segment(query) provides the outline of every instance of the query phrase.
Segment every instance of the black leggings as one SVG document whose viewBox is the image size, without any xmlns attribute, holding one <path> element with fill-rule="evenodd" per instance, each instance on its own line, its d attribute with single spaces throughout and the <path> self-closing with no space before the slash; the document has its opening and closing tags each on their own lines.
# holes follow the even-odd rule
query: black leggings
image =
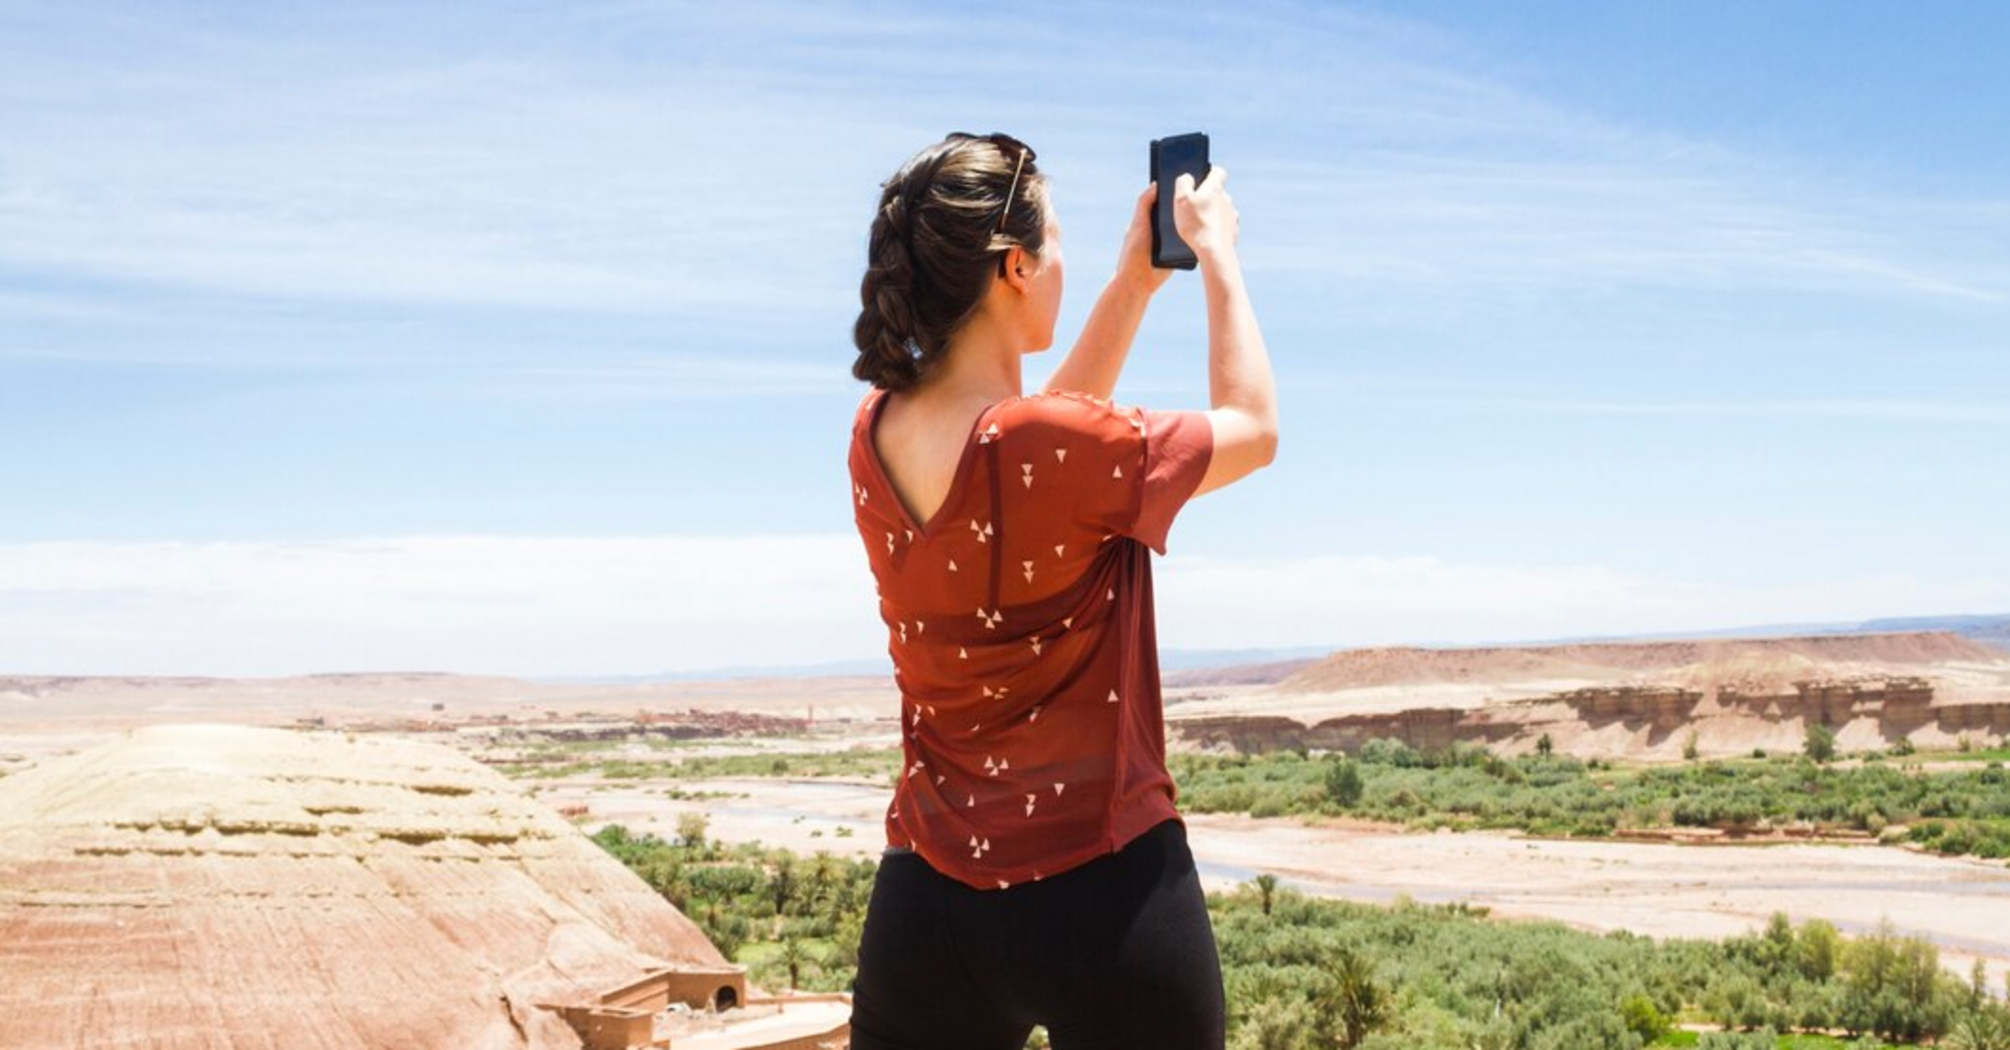
<svg viewBox="0 0 2010 1050">
<path fill-rule="evenodd" d="M 1001 890 L 979 890 L 936 872 L 916 853 L 896 853 L 882 857 L 863 928 L 851 1013 L 852 1050 L 1022 1050 L 1034 1024 L 1045 1025 L 1055 1050 L 1221 1050 L 1225 1041 L 1225 1001 L 1216 946 L 1204 896 L 1181 821 L 1168 818 L 1118 850 L 1063 872 Z"/>
</svg>

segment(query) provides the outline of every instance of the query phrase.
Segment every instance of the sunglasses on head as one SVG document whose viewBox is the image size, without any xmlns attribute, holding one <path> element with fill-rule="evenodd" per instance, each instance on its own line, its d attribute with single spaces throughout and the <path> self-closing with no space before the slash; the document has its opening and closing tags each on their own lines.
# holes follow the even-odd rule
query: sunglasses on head
<svg viewBox="0 0 2010 1050">
<path fill-rule="evenodd" d="M 1010 136 L 999 132 L 981 136 L 960 132 L 949 134 L 949 139 L 991 142 L 1008 155 L 1017 154 L 1012 182 L 1008 190 L 998 223 L 993 233 L 994 237 L 1002 235 L 1013 202 L 1016 196 L 1016 188 L 1026 160 L 1037 160 L 1037 155 L 1030 147 Z M 1001 255 L 999 266 L 1001 278 L 1005 271 L 1005 258 Z"/>
</svg>

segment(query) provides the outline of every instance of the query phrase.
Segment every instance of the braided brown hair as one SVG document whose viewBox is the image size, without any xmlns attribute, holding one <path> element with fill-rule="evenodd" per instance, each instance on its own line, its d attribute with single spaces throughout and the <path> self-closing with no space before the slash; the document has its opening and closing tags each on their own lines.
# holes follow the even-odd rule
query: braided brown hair
<svg viewBox="0 0 2010 1050">
<path fill-rule="evenodd" d="M 858 355 L 852 375 L 886 390 L 902 390 L 916 384 L 945 354 L 949 338 L 976 312 L 1006 251 L 1016 245 L 1037 256 L 1043 251 L 1048 208 L 1045 177 L 1035 168 L 1032 151 L 1003 135 L 981 137 L 953 134 L 915 154 L 885 183 L 869 236 L 868 265 L 861 286 L 862 309 L 853 329 Z M 1016 168 L 1017 188 L 1007 208 Z"/>
</svg>

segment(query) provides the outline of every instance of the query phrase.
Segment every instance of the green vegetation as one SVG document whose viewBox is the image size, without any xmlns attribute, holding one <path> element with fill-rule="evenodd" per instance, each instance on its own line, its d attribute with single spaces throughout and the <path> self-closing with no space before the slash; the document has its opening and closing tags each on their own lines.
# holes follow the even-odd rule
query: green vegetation
<svg viewBox="0 0 2010 1050">
<path fill-rule="evenodd" d="M 676 843 L 649 835 L 633 836 L 619 824 L 604 826 L 592 839 L 694 921 L 726 956 L 748 966 L 752 980 L 767 987 L 825 991 L 847 990 L 856 966 L 857 945 L 876 870 L 874 862 L 843 860 L 822 851 L 807 859 L 783 849 L 752 844 L 728 845 L 708 840 L 703 815 L 689 814 L 680 819 Z"/>
<path fill-rule="evenodd" d="M 1819 762 L 1834 740 L 1811 726 L 1804 753 L 1684 762 L 1680 765 L 1618 765 L 1537 750 L 1511 759 L 1470 743 L 1424 752 L 1387 738 L 1369 741 L 1355 758 L 1290 750 L 1259 756 L 1169 755 L 1183 811 L 1240 812 L 1258 816 L 1353 816 L 1430 829 L 1515 828 L 1536 834 L 1600 837 L 1624 830 L 1691 827 L 1746 834 L 1789 827 L 1820 833 L 1863 833 L 1913 843 L 1935 852 L 2010 859 L 2010 748 L 1916 755 L 1905 747 L 1859 756 L 1860 762 Z M 836 776 L 877 779 L 891 786 L 901 758 L 899 748 L 685 757 L 682 761 L 600 757 L 571 746 L 556 760 L 498 764 L 517 776 L 560 777 L 595 775 L 612 782 L 743 776 Z M 1925 760 L 1961 759 L 1957 767 L 1928 772 L 1918 765 Z M 668 787 L 670 798 L 699 799 L 709 794 Z"/>
<path fill-rule="evenodd" d="M 1520 828 L 1536 834 L 1606 836 L 1623 829 L 1698 827 L 1746 833 L 1797 824 L 1817 831 L 1881 833 L 1904 824 L 1903 837 L 1937 852 L 2010 859 L 2010 774 L 2001 762 L 1942 772 L 1895 768 L 1878 757 L 1849 767 L 1822 764 L 1806 756 L 1711 760 L 1675 766 L 1622 767 L 1540 752 L 1507 759 L 1475 744 L 1422 753 L 1396 740 L 1367 741 L 1356 758 L 1285 751 L 1259 756 L 1169 755 L 1185 812 L 1242 812 L 1256 816 L 1349 815 L 1425 828 Z"/>
<path fill-rule="evenodd" d="M 1401 899 L 1391 908 L 1316 898 L 1254 879 L 1237 890 L 1207 897 L 1229 1004 L 1231 1050 L 1303 1050 L 1338 1047 L 1366 1050 L 1565 1050 L 1660 1047 L 1870 1048 L 1940 1039 L 1944 1046 L 1990 1050 L 2010 1047 L 2010 1010 L 1982 989 L 1979 973 L 1964 981 L 1942 971 L 1933 945 L 1885 927 L 1851 940 L 1817 919 L 1796 927 L 1780 914 L 1763 931 L 1718 942 L 1588 934 L 1553 922 L 1498 921 L 1467 905 L 1421 905 Z M 719 947 L 765 986 L 845 991 L 856 972 L 858 941 L 876 870 L 874 863 L 707 842 L 701 817 L 681 827 L 675 844 L 608 825 L 594 839 L 698 923 Z M 1699 1034 L 1678 1024 L 1728 1029 Z M 1773 1035 L 1794 1030 L 1847 1034 Z"/>
<path fill-rule="evenodd" d="M 1326 777 L 1327 797 L 1340 807 L 1351 807 L 1359 805 L 1365 786 L 1360 773 L 1358 763 L 1345 761 L 1328 763 Z"/>
<path fill-rule="evenodd" d="M 679 788 L 665 788 L 660 792 L 663 797 L 682 801 L 702 801 L 727 798 L 745 798 L 749 795 L 744 792 L 718 791 L 691 791 Z"/>
<path fill-rule="evenodd" d="M 1833 729 L 1824 724 L 1812 723 L 1805 730 L 1803 746 L 1803 753 L 1816 762 L 1826 764 L 1836 757 L 1836 738 Z"/>
<path fill-rule="evenodd" d="M 658 760 L 617 757 L 592 757 L 594 751 L 571 744 L 563 748 L 533 750 L 522 760 L 500 760 L 489 764 L 507 775 L 518 777 L 559 778 L 593 775 L 609 780 L 695 779 L 738 776 L 879 777 L 890 785 L 903 756 L 898 748 L 732 755 L 696 755 Z M 601 743 L 599 750 L 613 750 L 626 746 L 618 743 Z"/>
<path fill-rule="evenodd" d="M 1489 922 L 1482 911 L 1455 905 L 1378 907 L 1313 899 L 1280 891 L 1269 919 L 1247 904 L 1247 892 L 1211 900 L 1233 1017 L 1231 1047 L 1353 1046 L 1389 1050 L 1399 1047 L 1552 1048 L 1674 1046 L 1857 1046 L 1820 1035 L 1784 1041 L 1766 1030 L 1831 1029 L 1905 1043 L 1942 1036 L 1962 1024 L 1993 1024 L 2006 1010 L 1992 1000 L 1973 998 L 1968 985 L 1940 971 L 1933 946 L 1888 929 L 1844 943 L 1825 922 L 1795 928 L 1780 915 L 1766 931 L 1721 942 L 1655 941 L 1622 933 L 1599 938 L 1554 923 Z M 1356 1043 L 1346 1004 L 1362 979 L 1375 985 L 1370 999 L 1388 1002 L 1388 1012 Z M 1676 1021 L 1734 1029 L 1701 1035 L 1673 1030 Z"/>
<path fill-rule="evenodd" d="M 677 832 L 680 843 L 694 851 L 701 851 L 705 848 L 708 821 L 704 814 L 695 812 L 687 812 L 680 815 L 677 822 Z"/>
</svg>

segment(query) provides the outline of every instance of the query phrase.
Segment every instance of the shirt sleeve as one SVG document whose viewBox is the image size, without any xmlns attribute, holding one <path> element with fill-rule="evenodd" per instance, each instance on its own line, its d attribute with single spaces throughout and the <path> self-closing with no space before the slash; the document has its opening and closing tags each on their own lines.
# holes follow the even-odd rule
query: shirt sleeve
<svg viewBox="0 0 2010 1050">
<path fill-rule="evenodd" d="M 1212 424 L 1205 411 L 1138 409 L 1145 425 L 1143 432 L 1145 470 L 1138 486 L 1137 502 L 1139 509 L 1127 533 L 1145 543 L 1160 555 L 1164 555 L 1168 532 L 1177 513 L 1197 489 L 1210 464 L 1213 446 Z"/>
<path fill-rule="evenodd" d="M 1066 399 L 1061 407 L 1072 445 L 1087 462 L 1068 465 L 1083 487 L 1078 492 L 1078 511 L 1087 524 L 1101 532 L 1133 537 L 1164 556 L 1169 530 L 1179 511 L 1197 489 L 1209 466 L 1213 449 L 1213 427 L 1205 411 L 1164 410 L 1122 405 L 1083 395 L 1055 395 Z"/>
</svg>

